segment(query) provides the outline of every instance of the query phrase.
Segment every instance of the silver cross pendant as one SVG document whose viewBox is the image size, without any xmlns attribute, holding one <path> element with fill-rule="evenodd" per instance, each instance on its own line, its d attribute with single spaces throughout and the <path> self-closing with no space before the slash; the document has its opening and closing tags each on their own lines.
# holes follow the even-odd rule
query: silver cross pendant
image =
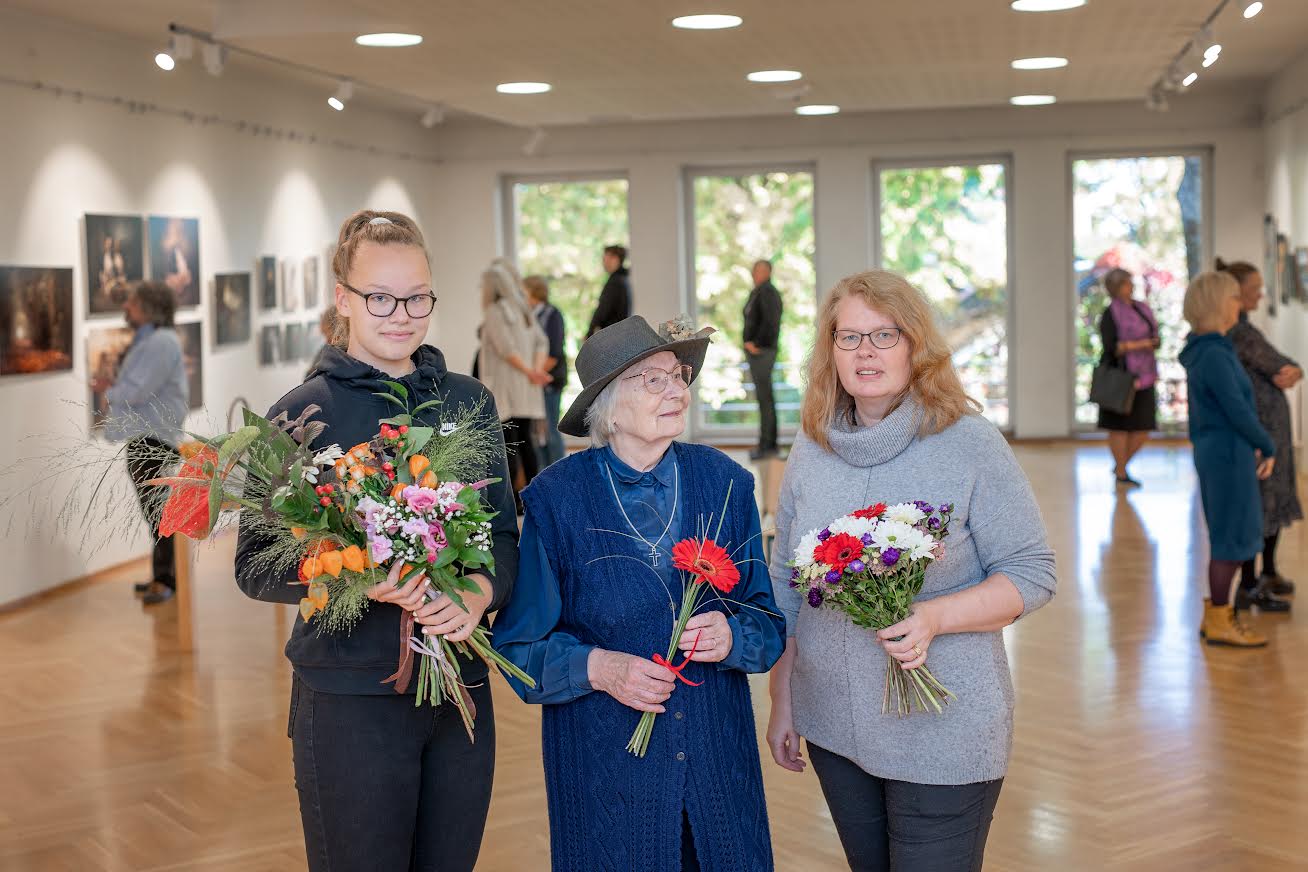
<svg viewBox="0 0 1308 872">
<path fill-rule="evenodd" d="M 660 554 L 657 545 L 651 545 L 649 556 L 652 567 L 657 568 L 659 565 L 659 560 Z"/>
</svg>

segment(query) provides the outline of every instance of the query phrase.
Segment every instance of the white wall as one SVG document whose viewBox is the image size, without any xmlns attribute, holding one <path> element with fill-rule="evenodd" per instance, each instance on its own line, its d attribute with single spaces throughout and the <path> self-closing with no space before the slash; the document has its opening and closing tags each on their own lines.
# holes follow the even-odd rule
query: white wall
<svg viewBox="0 0 1308 872">
<path fill-rule="evenodd" d="M 267 254 L 299 258 L 323 252 L 346 215 L 365 206 L 412 213 L 431 233 L 436 229 L 428 207 L 434 163 L 382 158 L 325 146 L 258 137 L 153 114 L 132 114 L 121 108 L 0 84 L 0 156 L 0 265 L 73 266 L 75 295 L 74 367 L 73 372 L 0 378 L 0 468 L 40 448 L 19 440 L 53 433 L 84 435 L 87 424 L 85 338 L 89 326 L 120 324 L 117 315 L 87 321 L 81 216 L 85 213 L 190 215 L 199 218 L 202 307 L 180 313 L 179 320 L 204 319 L 204 411 L 189 422 L 196 428 L 221 427 L 232 398 L 242 395 L 260 412 L 301 379 L 303 362 L 262 369 L 257 364 L 258 324 L 314 317 L 255 314 L 254 339 L 246 345 L 213 348 L 210 284 L 214 272 L 252 271 L 256 255 Z M 219 80 L 207 76 L 194 61 L 164 75 L 150 60 L 156 48 L 102 34 L 86 34 L 46 20 L 0 11 L 0 78 L 38 79 L 89 92 L 113 94 L 352 141 L 374 141 L 417 153 L 432 151 L 429 132 L 410 121 L 353 107 L 338 115 L 328 108 L 320 89 L 271 81 L 264 72 L 230 68 Z M 81 549 L 82 531 L 61 533 L 48 526 L 31 536 L 22 521 L 0 510 L 0 605 L 147 551 L 143 524 L 90 533 L 112 541 L 89 561 Z M 0 481 L 0 495 L 12 492 L 32 471 Z M 126 474 L 119 472 L 116 484 L 126 488 Z"/>
<path fill-rule="evenodd" d="M 1270 85 L 1267 95 L 1266 159 L 1268 168 L 1268 181 L 1266 191 L 1266 211 L 1276 217 L 1279 231 L 1287 236 L 1294 247 L 1308 246 L 1308 52 L 1280 74 Z M 1275 344 L 1289 355 L 1308 365 L 1308 310 L 1300 302 L 1282 306 L 1276 318 L 1261 318 L 1262 323 Z M 1261 246 L 1251 261 L 1262 266 Z"/>
<path fill-rule="evenodd" d="M 1072 430 L 1073 295 L 1071 269 L 1069 154 L 1207 148 L 1213 153 L 1212 233 L 1217 251 L 1258 253 L 1263 209 L 1263 137 L 1256 103 L 1238 93 L 1177 99 L 1169 114 L 1149 113 L 1139 104 L 1105 104 L 944 112 L 903 112 L 827 118 L 734 119 L 725 121 L 552 128 L 539 157 L 523 157 L 524 132 L 489 126 L 461 126 L 443 131 L 438 186 L 444 195 L 434 206 L 437 220 L 453 234 L 434 240 L 437 284 L 450 290 L 471 288 L 502 237 L 497 192 L 503 176 L 614 171 L 628 176 L 635 310 L 655 321 L 687 309 L 682 181 L 684 167 L 809 163 L 816 166 L 816 234 L 818 290 L 824 291 L 844 276 L 872 263 L 871 167 L 874 161 L 1003 155 L 1012 157 L 1014 210 L 1013 299 L 1015 306 L 1013 428 L 1018 437 L 1064 436 Z M 475 344 L 476 311 L 441 310 L 447 352 L 455 362 L 471 358 Z"/>
</svg>

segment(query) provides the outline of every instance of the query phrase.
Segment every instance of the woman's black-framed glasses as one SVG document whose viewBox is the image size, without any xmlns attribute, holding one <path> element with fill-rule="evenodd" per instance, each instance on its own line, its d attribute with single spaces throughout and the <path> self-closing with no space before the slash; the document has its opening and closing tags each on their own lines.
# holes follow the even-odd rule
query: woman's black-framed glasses
<svg viewBox="0 0 1308 872">
<path fill-rule="evenodd" d="M 867 333 L 849 330 L 833 330 L 833 338 L 836 346 L 842 350 L 855 351 L 862 345 L 862 341 L 866 337 L 874 347 L 883 350 L 887 350 L 896 346 L 902 334 L 902 328 L 894 327 L 884 327 Z"/>
<path fill-rule="evenodd" d="M 627 380 L 641 378 L 647 391 L 653 394 L 660 395 L 666 391 L 670 383 L 675 383 L 681 387 L 687 387 L 690 383 L 694 368 L 688 364 L 680 364 L 670 370 L 653 367 L 643 370 L 639 373 L 625 377 Z"/>
<path fill-rule="evenodd" d="M 373 291 L 365 293 L 342 281 L 342 286 L 353 293 L 364 298 L 367 311 L 374 317 L 385 318 L 393 314 L 399 304 L 403 302 L 408 316 L 417 319 L 424 318 L 430 315 L 437 300 L 436 294 L 424 293 L 402 298 L 383 292 Z"/>
</svg>

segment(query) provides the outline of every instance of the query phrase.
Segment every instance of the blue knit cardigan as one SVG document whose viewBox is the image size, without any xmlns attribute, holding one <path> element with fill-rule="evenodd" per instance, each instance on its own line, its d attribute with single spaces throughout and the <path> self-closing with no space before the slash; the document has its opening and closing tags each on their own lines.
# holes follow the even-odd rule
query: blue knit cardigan
<svg viewBox="0 0 1308 872">
<path fill-rule="evenodd" d="M 677 872 L 680 868 L 683 809 L 689 820 L 702 872 L 763 872 L 774 869 L 751 699 L 745 673 L 696 662 L 684 674 L 701 687 L 679 685 L 655 724 L 646 757 L 633 757 L 624 748 L 641 715 L 601 691 L 542 709 L 542 741 L 554 869 L 575 872 Z M 646 657 L 667 651 L 673 617 L 665 590 L 632 572 L 627 560 L 604 558 L 616 552 L 611 536 L 590 532 L 621 527 L 596 451 L 584 451 L 551 466 L 524 492 L 526 509 L 540 526 L 541 539 L 561 587 L 562 608 L 559 629 L 589 644 Z M 718 541 L 730 552 L 745 544 L 749 514 L 756 512 L 751 475 L 716 449 L 674 442 L 682 482 L 683 536 L 691 535 L 712 516 L 715 531 L 730 481 L 732 493 Z"/>
</svg>

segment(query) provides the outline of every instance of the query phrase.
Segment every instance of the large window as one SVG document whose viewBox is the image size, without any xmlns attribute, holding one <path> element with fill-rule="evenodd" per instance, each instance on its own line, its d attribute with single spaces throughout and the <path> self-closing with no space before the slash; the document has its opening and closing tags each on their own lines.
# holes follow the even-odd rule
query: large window
<svg viewBox="0 0 1308 872">
<path fill-rule="evenodd" d="M 1072 161 L 1075 289 L 1076 293 L 1076 420 L 1079 426 L 1095 424 L 1098 407 L 1088 402 L 1091 375 L 1101 353 L 1098 324 L 1108 302 L 1099 282 L 1108 271 L 1119 266 L 1133 273 L 1137 298 L 1148 303 L 1158 319 L 1162 344 L 1158 353 L 1159 379 L 1157 387 L 1160 429 L 1180 430 L 1187 418 L 1184 370 L 1176 360 L 1188 329 L 1181 315 L 1185 289 L 1190 277 L 1204 269 L 1204 158 L 1201 154 L 1094 157 Z"/>
<path fill-rule="evenodd" d="M 815 241 L 813 218 L 814 180 L 810 169 L 730 172 L 692 172 L 689 177 L 692 194 L 693 306 L 697 324 L 714 326 L 721 332 L 710 347 L 705 369 L 696 384 L 697 427 L 709 431 L 751 433 L 758 427 L 760 417 L 742 345 L 743 309 L 752 288 L 751 267 L 759 258 L 773 261 L 772 281 L 783 298 L 782 326 L 774 382 L 780 432 L 793 432 L 798 424 L 803 363 L 812 345 L 817 292 L 814 261 Z"/>
<path fill-rule="evenodd" d="M 968 394 L 982 403 L 985 416 L 1003 429 L 1010 425 L 1010 401 L 1008 341 L 1009 294 L 1007 167 L 1003 162 L 957 163 L 932 166 L 886 166 L 878 169 L 880 265 L 904 275 L 930 298 L 954 355 L 954 362 Z"/>
<path fill-rule="evenodd" d="M 610 179 L 510 180 L 508 190 L 511 199 L 513 254 L 523 276 L 538 274 L 549 280 L 550 300 L 563 314 L 566 326 L 565 352 L 571 368 L 607 276 L 601 263 L 604 245 L 629 243 L 628 186 L 626 179 Z M 572 372 L 561 403 L 565 410 L 582 388 Z"/>
</svg>

